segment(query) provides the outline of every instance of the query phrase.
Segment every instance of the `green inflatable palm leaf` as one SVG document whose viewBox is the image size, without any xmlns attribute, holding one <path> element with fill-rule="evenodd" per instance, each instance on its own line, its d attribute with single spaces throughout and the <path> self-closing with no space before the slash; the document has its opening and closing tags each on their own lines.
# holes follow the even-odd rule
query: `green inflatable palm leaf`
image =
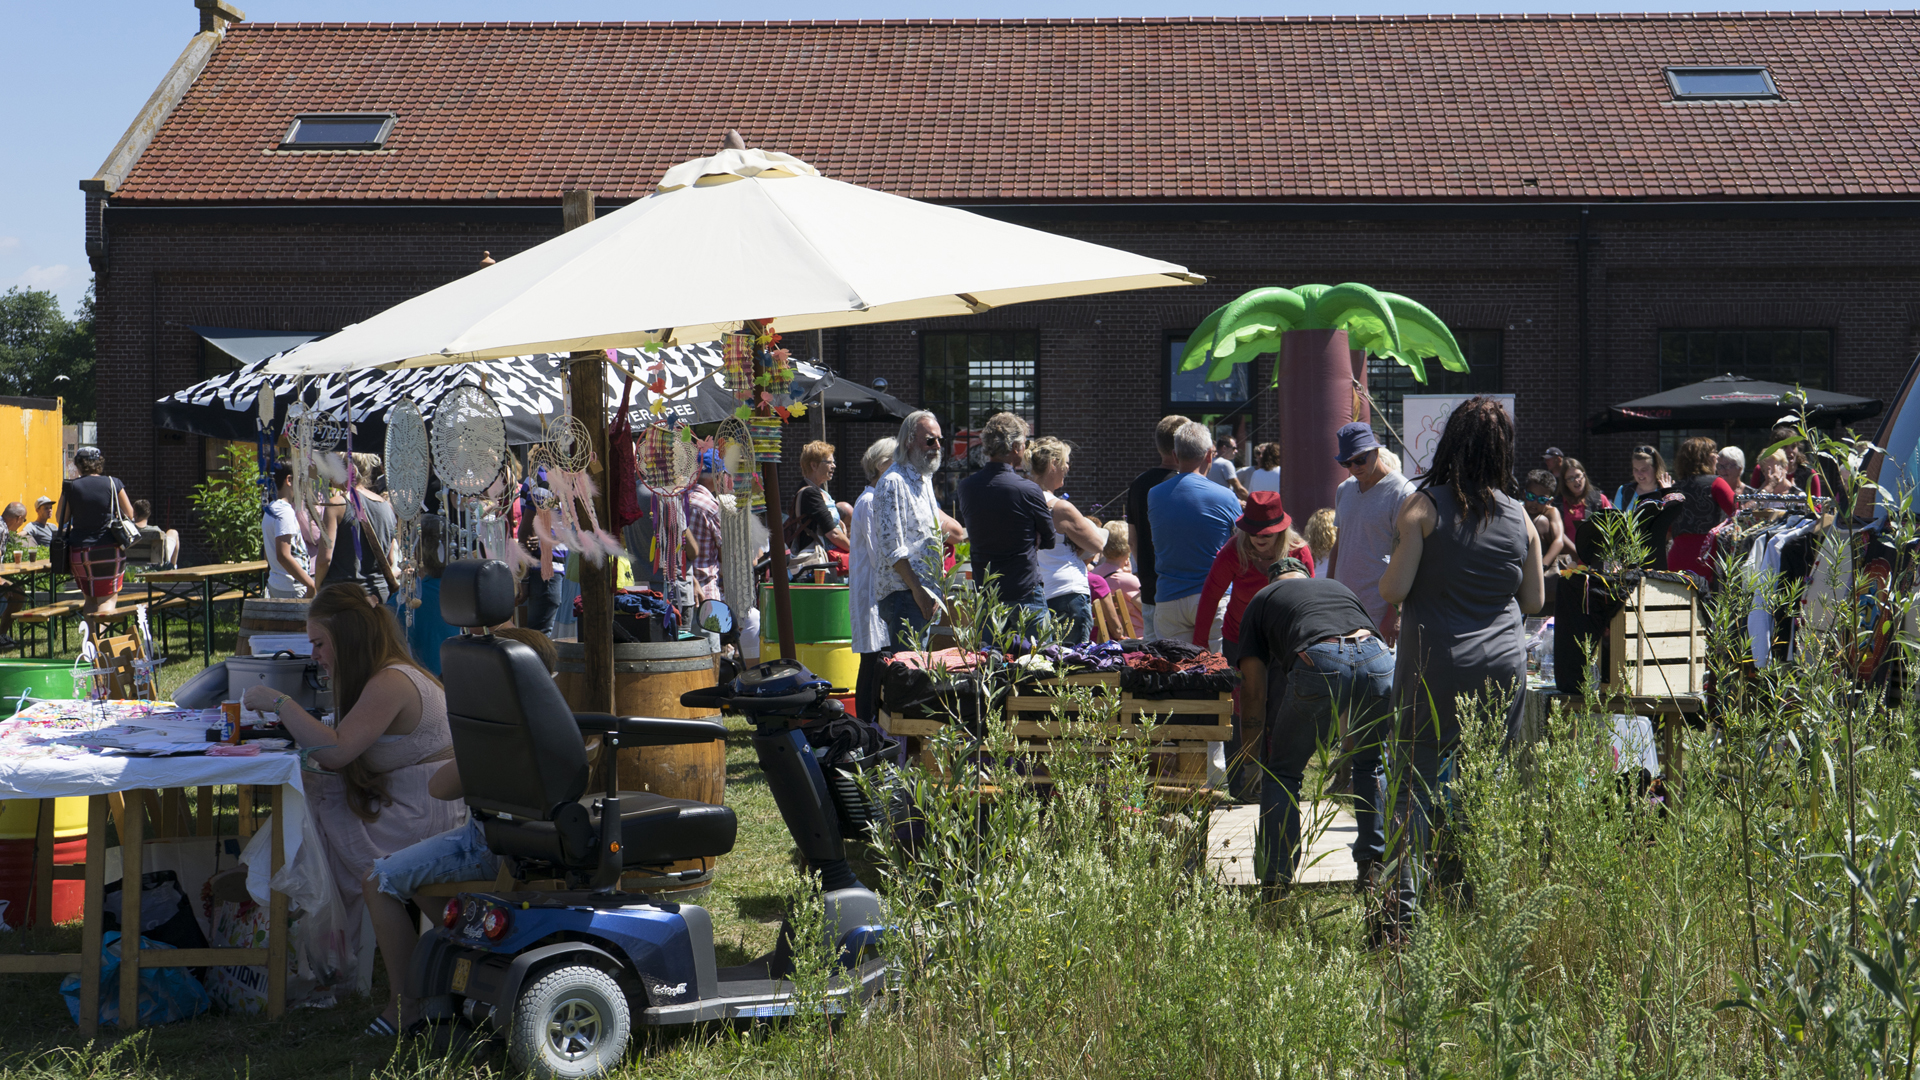
<svg viewBox="0 0 1920 1080">
<path fill-rule="evenodd" d="M 1469 367 L 1451 332 L 1439 318 L 1418 302 L 1359 283 L 1335 285 L 1307 284 L 1290 289 L 1267 287 L 1249 291 L 1211 313 L 1185 344 L 1179 367 L 1183 372 L 1206 366 L 1207 381 L 1224 380 L 1235 364 L 1247 363 L 1255 356 L 1278 351 L 1285 333 L 1296 329 L 1345 329 L 1351 346 L 1375 356 L 1390 358 L 1408 368 L 1419 383 L 1426 383 L 1424 357 L 1438 357 L 1446 370 L 1465 372 Z"/>
</svg>

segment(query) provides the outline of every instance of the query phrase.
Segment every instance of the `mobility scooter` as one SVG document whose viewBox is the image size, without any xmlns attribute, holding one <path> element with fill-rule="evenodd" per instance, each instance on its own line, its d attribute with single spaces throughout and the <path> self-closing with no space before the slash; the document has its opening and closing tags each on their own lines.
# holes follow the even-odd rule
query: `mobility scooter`
<svg viewBox="0 0 1920 1080">
<path fill-rule="evenodd" d="M 621 873 L 728 852 L 737 826 L 731 808 L 616 789 L 616 769 L 606 768 L 606 791 L 589 795 L 589 765 L 582 734 L 600 734 L 608 751 L 724 739 L 726 729 L 712 721 L 574 713 L 531 648 L 484 631 L 512 617 L 515 581 L 500 561 L 466 560 L 446 567 L 440 599 L 448 623 L 475 629 L 442 645 L 442 663 L 454 749 L 468 805 L 482 823 L 489 848 L 518 862 L 523 878 L 548 877 L 565 882 L 564 891 L 468 892 L 454 897 L 417 949 L 406 993 L 423 1001 L 428 1019 L 472 1026 L 485 1036 L 505 1039 L 510 1062 L 539 1077 L 589 1077 L 619 1066 L 636 1027 L 759 1019 L 790 1014 L 795 1007 L 791 946 L 784 926 L 781 948 L 744 966 L 718 967 L 709 913 L 699 906 L 619 891 Z M 839 957 L 825 1006 L 836 1011 L 856 1007 L 883 989 L 888 972 L 878 950 L 884 927 L 880 902 L 849 868 L 825 777 L 799 726 L 842 710 L 822 681 L 794 661 L 775 661 L 750 670 L 726 685 L 687 693 L 684 704 L 745 713 L 755 724 L 754 745 L 783 819 L 823 887 L 823 946 Z"/>
</svg>

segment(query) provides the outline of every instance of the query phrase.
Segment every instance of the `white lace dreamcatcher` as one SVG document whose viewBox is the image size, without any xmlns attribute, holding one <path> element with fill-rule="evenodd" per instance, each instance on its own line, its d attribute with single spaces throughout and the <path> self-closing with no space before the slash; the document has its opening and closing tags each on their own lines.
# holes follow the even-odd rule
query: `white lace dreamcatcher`
<svg viewBox="0 0 1920 1080">
<path fill-rule="evenodd" d="M 347 485 L 346 462 L 332 451 L 344 438 L 348 429 L 347 422 L 333 420 L 303 401 L 308 380 L 302 378 L 288 411 L 286 427 L 293 487 L 293 504 L 297 520 L 310 551 L 321 541 L 319 528 L 310 511 L 329 499 L 331 491 Z"/>
<path fill-rule="evenodd" d="M 586 472 L 595 457 L 586 425 L 569 413 L 560 413 L 543 425 L 544 441 L 529 451 L 529 473 L 545 468 L 549 502 L 541 508 L 551 510 L 555 543 L 598 564 L 608 557 L 629 557 L 623 542 L 601 528 L 594 505 L 595 486 Z"/>
<path fill-rule="evenodd" d="M 411 399 L 402 398 L 388 411 L 386 436 L 383 449 L 389 500 L 399 524 L 400 564 L 396 569 L 407 625 L 411 630 L 415 611 L 420 604 L 418 577 L 421 524 L 423 501 L 430 476 L 429 437 L 425 419 Z"/>
<path fill-rule="evenodd" d="M 501 479 L 508 455 L 503 418 L 495 399 L 480 386 L 462 385 L 448 392 L 436 405 L 431 434 L 431 451 L 434 468 L 443 486 L 443 509 L 453 558 L 487 557 L 489 545 L 503 550 L 506 528 L 485 495 Z"/>
</svg>

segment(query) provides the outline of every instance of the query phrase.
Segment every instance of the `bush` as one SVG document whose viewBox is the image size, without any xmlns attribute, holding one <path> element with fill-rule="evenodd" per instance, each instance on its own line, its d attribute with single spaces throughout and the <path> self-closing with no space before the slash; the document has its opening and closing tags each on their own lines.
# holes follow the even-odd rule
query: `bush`
<svg viewBox="0 0 1920 1080">
<path fill-rule="evenodd" d="M 239 446 L 230 446 L 225 449 L 221 468 L 196 487 L 188 497 L 195 509 L 198 522 L 205 531 L 218 558 L 226 563 L 261 559 L 263 550 L 262 529 L 263 505 L 258 466 L 252 449 Z"/>
</svg>

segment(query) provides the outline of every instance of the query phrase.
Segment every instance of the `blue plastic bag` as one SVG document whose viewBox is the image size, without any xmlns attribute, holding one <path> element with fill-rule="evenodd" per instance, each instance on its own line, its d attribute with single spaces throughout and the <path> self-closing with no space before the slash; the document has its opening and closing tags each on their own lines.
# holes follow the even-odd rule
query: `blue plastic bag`
<svg viewBox="0 0 1920 1080">
<path fill-rule="evenodd" d="M 185 968 L 143 968 L 140 974 L 138 1021 L 142 1027 L 183 1020 L 207 1011 L 211 1003 L 206 990 Z M 120 933 L 107 931 L 102 937 L 103 947 L 100 991 L 99 1022 L 104 1025 L 118 1025 L 120 994 Z M 81 975 L 75 972 L 64 979 L 59 988 L 74 1022 L 79 1024 L 81 1001 Z M 143 949 L 171 949 L 175 946 L 142 937 L 139 942 Z"/>
</svg>

